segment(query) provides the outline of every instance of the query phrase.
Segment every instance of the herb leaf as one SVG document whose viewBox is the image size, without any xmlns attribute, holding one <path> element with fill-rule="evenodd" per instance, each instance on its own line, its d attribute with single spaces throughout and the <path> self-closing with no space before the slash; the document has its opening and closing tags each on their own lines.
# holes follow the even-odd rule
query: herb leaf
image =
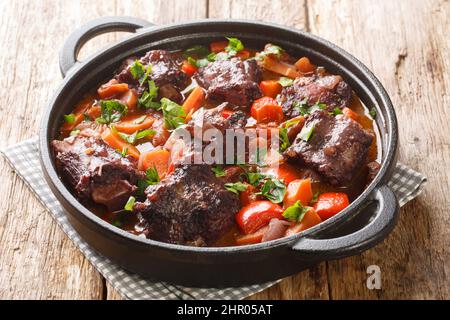
<svg viewBox="0 0 450 320">
<path fill-rule="evenodd" d="M 75 136 L 79 134 L 80 132 L 80 130 L 76 129 L 78 130 L 73 130 L 70 132 L 70 136 Z"/>
<path fill-rule="evenodd" d="M 185 119 L 186 115 L 182 107 L 176 103 L 164 97 L 161 101 L 161 106 L 163 113 L 166 128 L 169 130 L 175 129 L 181 125 L 185 123 Z"/>
<path fill-rule="evenodd" d="M 227 46 L 225 48 L 225 53 L 226 51 L 229 55 L 230 56 L 235 56 L 237 52 L 242 51 L 244 48 L 244 46 L 240 40 L 236 38 L 228 38 L 227 36 L 227 38 L 229 42 Z"/>
<path fill-rule="evenodd" d="M 283 213 L 283 217 L 290 221 L 296 222 L 298 223 L 302 221 L 305 215 L 305 214 L 312 208 L 303 206 L 299 200 L 295 204 L 287 208 Z"/>
<path fill-rule="evenodd" d="M 156 134 L 156 131 L 151 129 L 146 129 L 139 131 L 137 131 L 132 134 L 127 134 L 120 132 L 113 126 L 111 126 L 111 129 L 124 140 L 129 143 L 131 144 L 135 144 L 137 140 L 141 139 L 147 136 Z"/>
<path fill-rule="evenodd" d="M 335 115 L 343 114 L 342 110 L 340 108 L 336 107 L 337 108 L 334 108 L 332 113 Z"/>
<path fill-rule="evenodd" d="M 125 147 L 121 150 L 123 151 L 117 150 L 115 151 L 123 157 L 126 157 L 128 152 L 128 148 L 126 147 Z"/>
<path fill-rule="evenodd" d="M 285 87 L 292 86 L 294 81 L 293 79 L 286 77 L 280 77 L 278 81 L 279 84 L 283 87 Z"/>
<path fill-rule="evenodd" d="M 128 111 L 127 107 L 121 103 L 115 100 L 102 100 L 101 102 L 100 100 L 101 110 L 101 116 L 95 120 L 101 124 L 108 124 L 110 123 L 119 121 L 122 116 Z"/>
<path fill-rule="evenodd" d="M 128 211 L 132 211 L 136 200 L 135 198 L 136 197 L 130 196 L 127 202 L 124 207 L 124 210 Z"/>
<path fill-rule="evenodd" d="M 144 122 L 147 117 L 147 115 L 144 115 L 138 118 L 133 121 L 133 124 L 140 124 Z"/>
<path fill-rule="evenodd" d="M 137 184 L 138 188 L 137 192 L 139 195 L 143 195 L 146 188 L 151 185 L 155 185 L 159 183 L 160 182 L 160 178 L 158 173 L 156 169 L 156 167 L 151 167 L 146 170 L 146 179 L 144 180 L 138 180 Z"/>
<path fill-rule="evenodd" d="M 311 122 L 309 123 L 303 127 L 298 136 L 303 140 L 306 142 L 309 141 L 310 138 L 314 130 L 315 124 L 315 122 Z"/>
<path fill-rule="evenodd" d="M 211 168 L 211 169 L 214 173 L 216 176 L 217 177 L 222 177 L 226 176 L 226 172 L 221 166 L 217 165 L 216 166 Z"/>
<path fill-rule="evenodd" d="M 158 102 L 154 100 L 157 99 L 158 95 L 159 88 L 156 86 L 154 81 L 152 80 L 151 79 L 148 83 L 149 88 L 143 93 L 141 97 L 138 101 L 139 105 L 145 107 L 143 108 L 150 109 L 161 110 L 161 104 Z"/>
<path fill-rule="evenodd" d="M 224 185 L 227 190 L 236 194 L 239 194 L 240 191 L 244 191 L 247 189 L 247 185 L 241 182 L 238 182 L 234 183 L 225 183 L 225 185 Z"/>
<path fill-rule="evenodd" d="M 375 107 L 373 107 L 369 112 L 370 116 L 373 118 L 375 118 L 377 113 L 377 111 Z"/>
<path fill-rule="evenodd" d="M 290 146 L 290 142 L 287 133 L 287 129 L 285 126 L 284 128 L 280 128 L 279 133 L 280 143 L 281 141 L 280 147 L 281 151 L 283 151 L 287 149 Z"/>
<path fill-rule="evenodd" d="M 261 191 L 256 194 L 260 194 L 264 196 L 269 200 L 274 203 L 280 203 L 283 201 L 286 191 L 286 185 L 280 180 L 274 178 L 270 178 L 265 181 L 265 182 L 263 186 L 261 187 Z"/>
<path fill-rule="evenodd" d="M 67 123 L 74 123 L 75 119 L 75 116 L 72 112 L 71 114 L 65 115 L 64 116 L 64 121 Z"/>
<path fill-rule="evenodd" d="M 133 64 L 131 65 L 130 70 L 131 73 L 133 78 L 137 80 L 139 79 L 139 81 L 140 85 L 144 85 L 143 84 L 147 79 L 152 69 L 152 65 L 150 64 L 149 64 L 145 67 L 139 60 L 135 60 Z"/>
</svg>

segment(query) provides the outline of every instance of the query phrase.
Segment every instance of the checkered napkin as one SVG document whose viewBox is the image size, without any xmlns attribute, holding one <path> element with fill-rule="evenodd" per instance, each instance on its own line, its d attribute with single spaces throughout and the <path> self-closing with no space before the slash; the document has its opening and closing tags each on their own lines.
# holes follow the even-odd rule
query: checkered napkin
<svg viewBox="0 0 450 320">
<path fill-rule="evenodd" d="M 37 139 L 30 139 L 4 149 L 0 151 L 15 171 L 31 189 L 41 202 L 47 208 L 58 224 L 92 264 L 123 297 L 129 299 L 242 299 L 265 289 L 282 280 L 244 287 L 216 288 L 193 288 L 175 285 L 169 283 L 152 281 L 126 271 L 95 251 L 80 237 L 67 220 L 62 207 L 50 190 L 42 175 L 39 159 Z M 389 184 L 396 194 L 400 204 L 403 205 L 420 194 L 426 180 L 425 176 L 399 163 Z"/>
</svg>

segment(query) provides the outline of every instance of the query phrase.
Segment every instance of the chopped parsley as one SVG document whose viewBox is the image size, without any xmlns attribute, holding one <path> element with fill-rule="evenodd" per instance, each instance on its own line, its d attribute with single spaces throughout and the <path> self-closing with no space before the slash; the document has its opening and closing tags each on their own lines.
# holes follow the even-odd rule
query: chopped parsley
<svg viewBox="0 0 450 320">
<path fill-rule="evenodd" d="M 116 151 L 117 153 L 123 157 L 126 157 L 128 153 L 128 149 L 129 148 L 125 147 L 121 150 L 123 151 L 117 150 Z"/>
<path fill-rule="evenodd" d="M 280 147 L 281 151 L 283 151 L 287 149 L 290 145 L 290 142 L 287 133 L 287 127 L 283 127 L 285 128 L 280 128 L 279 133 L 280 142 Z"/>
<path fill-rule="evenodd" d="M 152 65 L 150 63 L 146 68 L 139 60 L 135 60 L 133 64 L 131 65 L 130 70 L 131 74 L 134 79 L 139 80 L 140 85 L 142 85 L 147 79 L 152 69 Z"/>
<path fill-rule="evenodd" d="M 274 178 L 270 178 L 266 180 L 261 188 L 260 192 L 258 194 L 265 196 L 267 199 L 274 203 L 280 203 L 283 201 L 286 191 L 286 185 L 280 180 Z"/>
<path fill-rule="evenodd" d="M 310 202 L 311 205 L 315 204 L 318 200 L 319 194 L 319 192 L 318 192 L 314 193 L 314 194 Z"/>
<path fill-rule="evenodd" d="M 334 107 L 332 114 L 336 115 L 343 114 L 342 110 L 340 108 L 336 107 L 335 109 Z"/>
<path fill-rule="evenodd" d="M 133 209 L 133 207 L 136 201 L 135 197 L 131 196 L 130 196 L 127 202 L 124 207 L 124 210 L 128 211 L 132 211 Z"/>
<path fill-rule="evenodd" d="M 121 103 L 115 100 L 102 100 L 101 102 L 100 100 L 101 110 L 101 116 L 95 120 L 101 124 L 108 124 L 110 123 L 119 121 L 122 116 L 128 111 L 127 107 Z"/>
<path fill-rule="evenodd" d="M 227 40 L 229 41 L 227 46 L 225 48 L 225 52 L 227 52 L 229 56 L 235 56 L 237 53 L 238 52 L 243 50 L 244 49 L 244 45 L 242 43 L 239 39 L 230 37 L 229 39 L 227 36 Z"/>
<path fill-rule="evenodd" d="M 377 111 L 375 107 L 373 107 L 369 112 L 370 116 L 373 118 L 375 118 L 377 113 Z"/>
<path fill-rule="evenodd" d="M 138 180 L 137 185 L 138 185 L 138 189 L 137 193 L 141 195 L 144 194 L 145 189 L 149 186 L 158 184 L 160 182 L 160 178 L 158 173 L 156 167 L 151 167 L 153 168 L 148 168 L 146 171 L 146 179 L 144 180 Z"/>
<path fill-rule="evenodd" d="M 144 122 L 147 117 L 147 115 L 144 115 L 138 118 L 133 121 L 133 124 L 140 124 Z"/>
<path fill-rule="evenodd" d="M 80 130 L 76 129 L 78 130 L 73 130 L 70 132 L 70 136 L 75 136 L 79 134 L 80 132 Z"/>
<path fill-rule="evenodd" d="M 150 80 L 149 82 L 148 80 L 148 90 L 145 91 L 142 95 L 140 99 L 138 100 L 139 106 L 149 109 L 161 110 L 161 103 L 154 100 L 157 100 L 159 88 L 156 86 L 154 81 Z"/>
<path fill-rule="evenodd" d="M 211 169 L 214 173 L 216 177 L 222 177 L 226 176 L 226 172 L 220 165 L 216 165 L 216 166 L 211 168 Z"/>
<path fill-rule="evenodd" d="M 278 81 L 279 84 L 283 87 L 285 87 L 292 86 L 294 81 L 293 79 L 286 77 L 280 77 Z"/>
<path fill-rule="evenodd" d="M 304 126 L 298 135 L 298 137 L 299 137 L 306 142 L 309 141 L 310 138 L 314 130 L 315 124 L 315 122 L 313 121 Z"/>
<path fill-rule="evenodd" d="M 250 184 L 254 186 L 258 186 L 263 180 L 267 178 L 267 175 L 257 172 L 248 172 L 245 174 Z"/>
<path fill-rule="evenodd" d="M 296 101 L 293 106 L 298 109 L 301 115 L 305 116 L 313 113 L 314 111 L 319 110 L 325 110 L 327 107 L 327 105 L 323 103 L 317 102 L 314 105 L 308 106 L 308 99 L 306 98 L 301 101 Z"/>
<path fill-rule="evenodd" d="M 260 52 L 257 56 L 258 61 L 259 60 L 263 60 L 265 56 L 269 55 L 273 55 L 277 58 L 279 59 L 283 55 L 284 51 L 281 47 L 271 44 L 270 44 L 265 47 L 264 51 Z"/>
<path fill-rule="evenodd" d="M 305 214 L 312 208 L 303 206 L 300 201 L 297 201 L 296 203 L 286 209 L 283 213 L 283 217 L 290 221 L 298 223 L 302 221 L 305 215 Z"/>
<path fill-rule="evenodd" d="M 75 119 L 75 116 L 72 112 L 71 114 L 65 115 L 64 116 L 64 121 L 67 123 L 74 123 Z"/>
<path fill-rule="evenodd" d="M 163 113 L 165 123 L 165 127 L 169 130 L 172 130 L 177 128 L 181 125 L 185 123 L 185 119 L 186 115 L 182 107 L 176 103 L 164 97 L 161 101 L 161 106 Z"/>
<path fill-rule="evenodd" d="M 117 129 L 116 128 L 112 126 L 112 130 L 119 135 L 122 139 L 131 144 L 135 144 L 137 140 L 143 139 L 144 138 L 150 135 L 155 135 L 157 131 L 150 129 L 146 129 L 139 131 L 140 130 L 137 131 L 132 134 L 127 134 L 117 131 Z"/>
<path fill-rule="evenodd" d="M 227 190 L 236 194 L 239 194 L 239 192 L 244 191 L 246 190 L 248 186 L 245 184 L 241 182 L 238 182 L 234 183 L 227 183 L 224 185 Z"/>
</svg>

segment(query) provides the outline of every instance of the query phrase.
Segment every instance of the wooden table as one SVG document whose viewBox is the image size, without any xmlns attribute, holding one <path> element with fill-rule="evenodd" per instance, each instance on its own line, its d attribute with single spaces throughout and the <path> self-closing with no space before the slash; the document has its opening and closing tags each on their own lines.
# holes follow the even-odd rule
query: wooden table
<svg viewBox="0 0 450 320">
<path fill-rule="evenodd" d="M 289 278 L 252 298 L 259 299 L 450 299 L 450 266 L 449 247 L 450 243 L 449 160 L 450 87 L 449 2 L 436 0 L 395 1 L 389 0 L 370 1 L 256 0 L 247 1 L 215 0 L 182 1 L 168 0 L 123 1 L 117 0 L 87 1 L 18 1 L 0 0 L 0 82 L 4 88 L 0 96 L 0 121 L 1 147 L 36 135 L 42 110 L 61 79 L 58 68 L 58 52 L 64 40 L 74 28 L 96 17 L 107 15 L 132 15 L 159 24 L 205 18 L 244 18 L 274 22 L 305 30 L 336 43 L 363 61 L 380 79 L 391 96 L 399 118 L 401 143 L 399 160 L 426 174 L 429 182 L 423 194 L 403 208 L 398 226 L 383 243 L 359 256 L 323 263 L 310 270 Z M 67 299 L 121 299 L 117 293 L 90 264 L 56 225 L 48 213 L 3 159 L 0 163 L 0 192 L 0 298 Z M 366 286 L 366 267 L 377 264 L 381 268 L 382 290 L 369 290 Z M 101 36 L 89 42 L 82 52 L 82 57 L 123 36 L 116 33 Z"/>
</svg>

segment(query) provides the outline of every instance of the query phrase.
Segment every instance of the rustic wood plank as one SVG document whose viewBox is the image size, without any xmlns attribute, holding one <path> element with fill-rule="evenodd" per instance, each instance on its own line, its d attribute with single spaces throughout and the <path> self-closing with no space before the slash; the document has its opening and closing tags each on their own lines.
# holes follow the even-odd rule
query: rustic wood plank
<svg viewBox="0 0 450 320">
<path fill-rule="evenodd" d="M 450 162 L 449 157 L 449 88 L 450 78 L 448 73 L 450 61 L 448 31 L 450 6 L 448 1 L 333 1 L 332 3 L 312 0 L 307 2 L 311 32 L 338 44 L 356 56 L 372 69 L 385 86 L 394 103 L 399 121 L 401 143 L 399 160 L 426 174 L 429 182 L 424 194 L 404 207 L 397 227 L 384 243 L 362 255 L 329 263 L 330 296 L 334 299 L 446 299 L 450 298 L 449 263 L 449 252 L 450 234 L 448 230 L 450 218 L 450 204 L 448 200 Z M 382 289 L 370 291 L 366 287 L 366 268 L 373 264 L 380 266 L 382 274 Z"/>
<path fill-rule="evenodd" d="M 242 1 L 234 1 L 210 0 L 209 5 L 209 17 L 214 18 L 223 18 L 246 19 L 260 20 L 287 25 L 301 29 L 307 29 L 306 2 L 297 0 L 281 1 L 260 0 Z M 286 279 L 269 289 L 252 296 L 250 299 L 329 299 L 326 269 L 326 264 L 322 263 L 312 269 Z"/>
<path fill-rule="evenodd" d="M 7 48 L 0 57 L 0 81 L 8 85 L 9 90 L 4 92 L 0 99 L 0 134 L 2 147 L 35 135 L 39 126 L 40 114 L 60 80 L 58 64 L 58 52 L 64 40 L 74 28 L 96 17 L 108 15 L 129 15 L 143 18 L 156 23 L 165 23 L 206 17 L 206 1 L 95 1 L 30 1 L 15 2 L 0 1 L 0 42 L 2 48 Z M 27 188 L 10 169 L 3 159 L 0 164 L 2 184 L 0 188 L 0 200 L 4 205 L 0 215 L 0 244 L 2 251 L 0 258 L 0 299 L 13 298 L 29 298 L 46 299 L 50 298 L 101 299 L 106 296 L 103 279 L 59 229 L 42 206 L 30 193 Z M 122 36 L 121 32 L 98 37 L 88 43 L 81 53 L 85 56 Z"/>
</svg>

